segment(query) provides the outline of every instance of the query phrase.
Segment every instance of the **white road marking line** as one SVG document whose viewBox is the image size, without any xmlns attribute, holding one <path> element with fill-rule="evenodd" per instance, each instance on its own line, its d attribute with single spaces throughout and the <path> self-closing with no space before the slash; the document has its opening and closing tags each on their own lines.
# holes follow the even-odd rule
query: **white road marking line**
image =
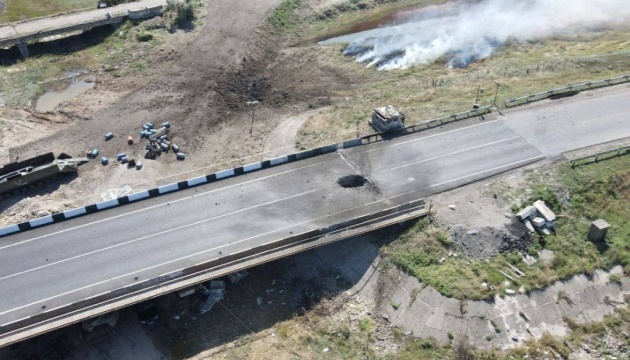
<svg viewBox="0 0 630 360">
<path fill-rule="evenodd" d="M 498 122 L 502 122 L 504 120 L 493 120 L 484 123 L 473 125 L 466 127 L 452 130 L 428 136 L 425 136 L 410 140 L 377 148 L 365 151 L 359 153 L 362 154 L 367 153 L 384 149 L 384 148 L 388 148 L 402 145 L 431 138 L 446 135 L 452 133 L 470 129 L 475 127 L 484 126 Z M 512 132 L 514 131 L 510 129 Z"/>
<path fill-rule="evenodd" d="M 379 171 L 379 173 L 395 170 L 406 167 L 414 165 L 421 163 L 430 161 L 450 156 L 461 153 L 466 152 L 488 146 L 494 145 L 503 142 L 519 139 L 522 138 L 519 136 L 510 138 L 496 141 L 472 147 L 466 149 L 460 150 L 446 154 L 420 160 L 406 163 L 395 167 Z"/>
<path fill-rule="evenodd" d="M 394 198 L 407 195 L 416 192 L 443 185 L 452 182 L 458 181 L 464 179 L 468 177 L 472 177 L 488 172 L 497 170 L 502 168 L 509 167 L 518 167 L 517 164 L 524 163 L 530 163 L 541 160 L 547 158 L 543 155 L 537 156 L 522 160 L 503 165 L 489 169 L 484 170 L 479 172 L 467 175 L 461 177 L 436 184 L 434 184 L 418 190 L 415 190 L 405 193 L 391 197 Z"/>
<path fill-rule="evenodd" d="M 279 199 L 268 202 L 217 216 L 173 228 L 160 232 L 148 235 L 113 245 L 88 252 L 71 257 L 44 265 L 9 275 L 0 277 L 0 281 L 4 280 L 35 271 L 63 263 L 83 257 L 126 245 L 153 237 L 161 235 L 211 221 L 215 220 L 261 207 L 309 194 L 318 191 L 316 190 L 312 190 L 306 192 Z"/>
<path fill-rule="evenodd" d="M 88 223 L 56 232 L 25 240 L 1 247 L 0 250 L 24 244 L 66 232 L 86 227 L 91 225 L 116 219 L 122 217 L 149 210 L 172 203 L 186 200 L 197 196 L 201 196 L 254 182 L 297 171 L 325 163 L 327 161 L 323 161 L 313 164 L 282 172 L 236 184 L 218 189 L 211 190 L 207 192 L 184 197 L 179 199 L 173 200 L 167 203 L 163 203 L 149 207 L 140 209 L 93 222 Z M 386 148 L 400 145 L 421 140 L 444 135 L 455 132 L 480 126 L 488 125 L 503 120 L 495 120 L 484 123 L 470 126 L 424 137 L 403 142 L 389 145 L 375 149 L 362 152 L 361 154 Z M 286 157 L 275 158 L 278 159 L 282 159 Z"/>
<path fill-rule="evenodd" d="M 0 247 L 0 250 L 11 247 L 28 243 L 37 240 L 82 228 L 96 224 L 113 220 L 118 218 L 123 217 L 164 206 L 186 200 L 190 199 L 190 198 L 203 196 L 220 191 L 248 184 L 254 182 L 266 179 L 315 166 L 325 163 L 327 161 L 323 161 L 316 163 L 299 168 L 294 169 L 247 181 L 216 189 L 210 190 L 206 192 L 195 194 L 152 206 L 144 208 L 103 219 L 95 221 L 74 227 L 47 234 L 37 237 L 25 240 L 12 244 Z"/>
<path fill-rule="evenodd" d="M 193 254 L 163 263 L 149 267 L 130 273 L 122 275 L 60 294 L 5 311 L 0 313 L 2 315 L 40 303 L 44 302 L 92 287 L 100 285 L 110 281 L 133 275 L 162 266 L 223 248 L 229 246 L 247 241 L 276 232 L 286 230 L 290 228 L 321 220 L 325 218 L 355 210 L 399 197 L 408 195 L 415 192 L 419 192 L 425 190 L 469 177 L 473 177 L 486 172 L 516 165 L 524 162 L 529 163 L 546 158 L 542 155 L 533 157 L 482 171 L 440 183 L 427 186 L 423 188 L 379 200 L 349 209 L 344 210 L 315 219 L 313 219 L 269 232 L 251 237 Z M 216 259 L 210 259 L 194 265 L 193 267 Z M 181 271 L 184 269 L 178 269 L 163 275 L 166 275 L 177 271 Z M 112 291 L 110 291 L 99 294 L 101 295 Z M 277 241 L 284 239 L 280 238 Z M 68 304 L 59 307 L 67 306 Z"/>
</svg>

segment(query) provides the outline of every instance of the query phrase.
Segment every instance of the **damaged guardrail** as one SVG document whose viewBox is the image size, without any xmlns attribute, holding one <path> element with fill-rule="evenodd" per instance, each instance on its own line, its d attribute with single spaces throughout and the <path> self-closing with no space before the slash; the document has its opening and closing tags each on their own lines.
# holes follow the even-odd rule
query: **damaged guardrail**
<svg viewBox="0 0 630 360">
<path fill-rule="evenodd" d="M 564 87 L 530 95 L 511 100 L 507 100 L 504 107 L 508 108 L 521 105 L 554 97 L 569 96 L 574 95 L 583 90 L 594 89 L 609 86 L 630 82 L 630 75 L 624 75 L 622 76 L 596 81 L 571 85 Z"/>
<path fill-rule="evenodd" d="M 584 165 L 600 161 L 601 160 L 605 160 L 616 157 L 622 156 L 630 153 L 630 146 L 625 146 L 618 148 L 614 149 L 605 151 L 599 153 L 577 158 L 571 160 L 571 167 L 574 168 L 581 165 Z"/>
<path fill-rule="evenodd" d="M 472 117 L 481 116 L 491 113 L 492 106 L 483 107 L 439 118 L 425 121 L 397 130 L 391 131 L 384 133 L 378 133 L 360 137 L 361 142 L 362 144 L 365 139 L 366 143 L 370 143 L 376 140 L 382 140 L 384 136 L 387 137 L 404 135 L 433 128 L 439 126 L 456 121 L 468 119 Z"/>
</svg>

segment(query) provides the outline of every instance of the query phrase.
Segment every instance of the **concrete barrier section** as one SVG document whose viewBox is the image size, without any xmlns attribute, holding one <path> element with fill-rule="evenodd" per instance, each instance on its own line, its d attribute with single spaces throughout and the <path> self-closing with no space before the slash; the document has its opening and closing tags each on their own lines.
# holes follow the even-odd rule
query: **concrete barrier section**
<svg viewBox="0 0 630 360">
<path fill-rule="evenodd" d="M 111 200 L 110 200 L 102 202 L 96 204 L 97 209 L 100 210 L 120 205 L 119 204 L 118 199 L 113 199 Z"/>
<path fill-rule="evenodd" d="M 84 207 L 80 207 L 82 208 L 78 208 L 69 210 L 63 212 L 65 218 L 67 219 L 72 218 L 78 216 L 84 215 L 88 212 L 87 211 Z"/>
<path fill-rule="evenodd" d="M 233 176 L 235 175 L 235 173 L 234 169 L 230 169 L 226 170 L 220 171 L 216 173 L 216 177 L 217 179 L 221 179 Z"/>
<path fill-rule="evenodd" d="M 143 199 L 150 197 L 149 191 L 143 191 L 141 192 L 140 192 L 128 195 L 128 198 L 130 202 L 131 202 Z"/>
<path fill-rule="evenodd" d="M 314 156 L 314 150 L 308 150 L 300 152 L 299 152 L 295 154 L 294 153 L 296 160 L 300 160 L 312 157 Z"/>
<path fill-rule="evenodd" d="M 207 182 L 207 178 L 204 174 L 204 176 L 197 177 L 192 179 L 189 179 L 187 182 L 189 187 L 196 186 Z"/>
<path fill-rule="evenodd" d="M 344 141 L 342 146 L 343 148 L 344 149 L 360 146 L 362 143 L 361 139 L 354 139 L 352 140 Z"/>
<path fill-rule="evenodd" d="M 29 221 L 31 227 L 35 227 L 47 224 L 54 222 L 53 221 L 52 215 L 48 215 L 50 216 L 47 216 L 39 218 L 32 220 Z"/>
<path fill-rule="evenodd" d="M 1 228 L 0 229 L 0 236 L 8 235 L 17 232 L 21 231 L 20 230 L 19 226 L 17 225 L 18 224 L 9 226 Z"/>
<path fill-rule="evenodd" d="M 243 166 L 244 173 L 245 172 L 249 172 L 261 169 L 262 167 L 262 163 L 258 162 L 256 163 L 248 164 Z"/>
<path fill-rule="evenodd" d="M 159 187 L 158 188 L 160 194 L 163 194 L 174 191 L 179 190 L 179 187 L 177 183 L 173 183 L 173 184 L 164 185 Z"/>
<path fill-rule="evenodd" d="M 313 152 L 316 155 L 321 155 L 330 153 L 334 152 L 338 150 L 338 144 L 332 144 L 325 146 L 314 149 Z"/>
<path fill-rule="evenodd" d="M 270 165 L 273 166 L 274 166 L 286 163 L 288 162 L 288 157 L 286 156 L 281 156 L 283 157 L 279 157 L 271 159 L 270 160 Z"/>
</svg>

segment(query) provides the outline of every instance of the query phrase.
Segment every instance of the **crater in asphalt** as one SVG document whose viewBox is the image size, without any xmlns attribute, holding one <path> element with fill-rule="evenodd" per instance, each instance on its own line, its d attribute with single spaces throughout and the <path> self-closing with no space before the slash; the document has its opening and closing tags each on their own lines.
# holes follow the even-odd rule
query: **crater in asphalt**
<svg viewBox="0 0 630 360">
<path fill-rule="evenodd" d="M 360 187 L 364 185 L 368 182 L 363 176 L 357 175 L 348 175 L 338 179 L 337 182 L 339 185 L 345 188 L 349 188 Z"/>
</svg>

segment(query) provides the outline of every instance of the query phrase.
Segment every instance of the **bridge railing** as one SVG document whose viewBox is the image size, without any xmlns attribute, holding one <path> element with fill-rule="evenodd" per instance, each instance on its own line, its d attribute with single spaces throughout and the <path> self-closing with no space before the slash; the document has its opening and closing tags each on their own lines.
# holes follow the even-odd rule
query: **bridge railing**
<svg viewBox="0 0 630 360">
<path fill-rule="evenodd" d="M 492 105 L 480 108 L 443 117 L 425 121 L 409 126 L 399 130 L 392 131 L 385 133 L 377 133 L 364 136 L 360 138 L 362 144 L 381 140 L 390 136 L 392 137 L 402 135 L 409 134 L 429 129 L 449 123 L 464 120 L 473 117 L 482 116 L 491 112 Z"/>
<path fill-rule="evenodd" d="M 571 160 L 571 167 L 574 168 L 578 166 L 584 165 L 625 155 L 630 153 L 630 145 L 609 150 L 590 155 L 585 156 L 577 158 Z"/>
<path fill-rule="evenodd" d="M 577 84 L 550 90 L 543 92 L 525 96 L 511 100 L 507 100 L 504 107 L 508 108 L 546 99 L 555 96 L 566 96 L 579 93 L 579 91 L 598 88 L 630 82 L 630 75 L 624 75 L 622 76 L 596 81 Z"/>
</svg>

